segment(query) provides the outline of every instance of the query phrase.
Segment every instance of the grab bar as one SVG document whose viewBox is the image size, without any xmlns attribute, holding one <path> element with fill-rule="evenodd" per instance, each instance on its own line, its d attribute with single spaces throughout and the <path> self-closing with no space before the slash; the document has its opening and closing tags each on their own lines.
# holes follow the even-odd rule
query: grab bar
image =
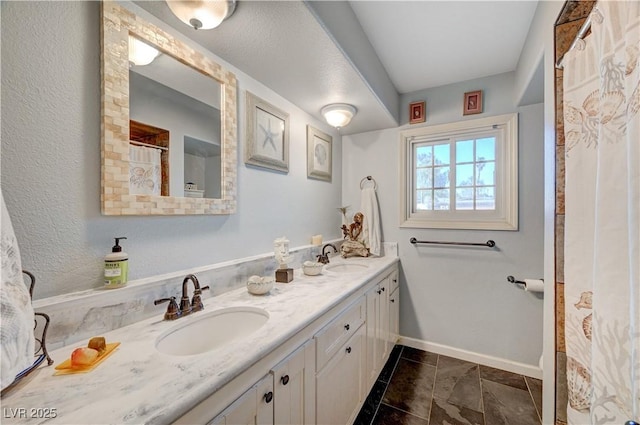
<svg viewBox="0 0 640 425">
<path fill-rule="evenodd" d="M 472 246 L 483 246 L 492 248 L 496 246 L 495 241 L 489 240 L 484 243 L 457 242 L 435 241 L 420 241 L 413 237 L 409 239 L 411 244 L 432 244 L 449 245 Z"/>
</svg>

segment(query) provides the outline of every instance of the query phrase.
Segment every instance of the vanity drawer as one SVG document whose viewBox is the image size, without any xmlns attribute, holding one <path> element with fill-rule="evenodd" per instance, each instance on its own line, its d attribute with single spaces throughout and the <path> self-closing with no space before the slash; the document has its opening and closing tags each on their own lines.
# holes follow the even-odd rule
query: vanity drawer
<svg viewBox="0 0 640 425">
<path fill-rule="evenodd" d="M 316 343 L 317 372 L 321 369 L 350 337 L 356 333 L 365 320 L 366 314 L 366 299 L 362 296 L 361 298 L 348 308 L 348 309 L 333 320 L 315 335 Z"/>
</svg>

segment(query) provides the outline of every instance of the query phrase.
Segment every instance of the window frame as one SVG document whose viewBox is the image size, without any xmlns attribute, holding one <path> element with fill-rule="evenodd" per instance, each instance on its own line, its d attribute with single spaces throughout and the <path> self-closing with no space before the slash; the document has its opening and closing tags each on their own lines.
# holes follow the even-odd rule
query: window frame
<svg viewBox="0 0 640 425">
<path fill-rule="evenodd" d="M 425 126 L 401 131 L 399 139 L 400 151 L 400 227 L 411 228 L 460 229 L 477 230 L 518 230 L 518 113 L 502 115 L 431 126 Z M 488 133 L 496 134 L 495 182 L 496 210 L 428 210 L 414 211 L 415 190 L 413 177 L 415 172 L 414 155 L 414 145 L 423 143 L 436 142 L 454 143 L 464 138 L 475 138 Z M 449 181 L 449 190 L 455 192 L 455 182 Z M 455 168 L 455 158 L 450 158 L 451 166 Z"/>
</svg>

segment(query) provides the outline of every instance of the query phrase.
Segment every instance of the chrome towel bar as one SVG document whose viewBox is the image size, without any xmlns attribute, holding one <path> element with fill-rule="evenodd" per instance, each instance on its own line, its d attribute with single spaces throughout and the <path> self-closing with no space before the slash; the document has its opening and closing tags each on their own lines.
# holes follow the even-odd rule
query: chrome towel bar
<svg viewBox="0 0 640 425">
<path fill-rule="evenodd" d="M 431 244 L 448 245 L 471 246 L 482 246 L 492 248 L 496 246 L 495 241 L 489 240 L 484 243 L 459 242 L 435 241 L 419 241 L 414 237 L 410 238 L 410 243 L 415 244 Z"/>
</svg>

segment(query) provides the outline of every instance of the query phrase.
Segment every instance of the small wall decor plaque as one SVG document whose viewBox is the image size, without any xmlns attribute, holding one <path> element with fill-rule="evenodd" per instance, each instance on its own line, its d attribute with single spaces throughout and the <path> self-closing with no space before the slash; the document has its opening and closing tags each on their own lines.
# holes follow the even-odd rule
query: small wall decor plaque
<svg viewBox="0 0 640 425">
<path fill-rule="evenodd" d="M 479 91 L 474 91 L 465 93 L 464 98 L 463 115 L 466 115 L 482 113 L 483 108 L 482 103 L 482 90 L 477 90 Z"/>
<path fill-rule="evenodd" d="M 412 124 L 421 123 L 425 122 L 426 118 L 426 101 L 418 101 L 416 102 L 411 102 L 409 105 L 409 118 L 410 116 L 409 123 Z"/>
</svg>

